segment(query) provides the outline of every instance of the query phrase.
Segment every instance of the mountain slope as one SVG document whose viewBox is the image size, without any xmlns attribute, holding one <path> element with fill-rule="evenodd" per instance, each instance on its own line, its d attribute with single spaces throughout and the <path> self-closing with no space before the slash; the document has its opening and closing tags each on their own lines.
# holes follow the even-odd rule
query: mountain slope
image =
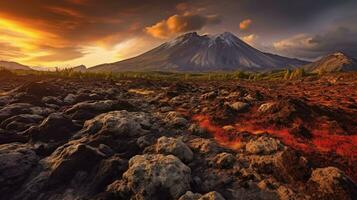
<svg viewBox="0 0 357 200">
<path fill-rule="evenodd" d="M 332 54 L 328 55 L 317 61 L 303 66 L 305 70 L 315 73 L 324 72 L 329 72 L 348 71 L 357 71 L 357 60 L 353 58 L 348 56 L 345 54 L 341 52 L 337 52 Z"/>
<path fill-rule="evenodd" d="M 27 66 L 14 62 L 4 61 L 0 61 L 0 68 L 4 68 L 10 70 L 33 70 L 33 69 Z"/>
<path fill-rule="evenodd" d="M 84 65 L 78 65 L 80 66 L 76 66 L 72 68 L 71 69 L 78 72 L 85 72 L 87 69 L 88 68 Z"/>
<path fill-rule="evenodd" d="M 155 71 L 210 71 L 233 70 L 265 71 L 274 69 L 295 67 L 307 64 L 307 62 L 283 57 L 262 52 L 250 46 L 231 33 L 226 32 L 218 35 L 203 35 L 201 36 L 194 32 L 185 34 L 172 41 L 163 44 L 139 56 L 126 60 L 108 64 L 99 65 L 89 69 L 91 71 Z"/>
</svg>

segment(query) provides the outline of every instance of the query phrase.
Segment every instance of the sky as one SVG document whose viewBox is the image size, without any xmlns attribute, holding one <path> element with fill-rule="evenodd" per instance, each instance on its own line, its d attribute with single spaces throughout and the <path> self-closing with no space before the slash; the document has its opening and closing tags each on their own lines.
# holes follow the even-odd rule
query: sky
<svg viewBox="0 0 357 200">
<path fill-rule="evenodd" d="M 324 55 L 337 51 L 341 51 L 357 58 L 357 0 L 218 0 L 132 0 L 128 1 L 118 0 L 0 0 L 0 60 L 13 61 L 32 66 L 55 67 L 69 67 L 83 64 L 89 67 L 104 63 L 114 62 L 136 56 L 178 36 L 183 33 L 195 31 L 201 34 L 217 34 L 227 31 L 233 33 L 254 47 L 262 51 L 308 60 L 315 60 Z"/>
</svg>

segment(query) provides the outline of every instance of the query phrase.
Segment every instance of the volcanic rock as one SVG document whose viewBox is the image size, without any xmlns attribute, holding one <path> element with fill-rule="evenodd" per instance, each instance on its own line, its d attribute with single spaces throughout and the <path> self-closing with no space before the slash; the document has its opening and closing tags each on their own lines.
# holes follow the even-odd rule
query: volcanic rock
<svg viewBox="0 0 357 200">
<path fill-rule="evenodd" d="M 64 102 L 68 104 L 73 104 L 76 100 L 76 96 L 73 94 L 69 94 L 64 98 Z"/>
<path fill-rule="evenodd" d="M 101 160 L 106 157 L 103 153 L 94 148 L 84 144 L 78 143 L 74 141 L 66 144 L 60 147 L 48 157 L 44 161 L 49 167 L 51 173 L 51 177 L 52 183 L 55 182 L 68 181 L 68 179 L 72 177 L 79 171 L 83 170 L 87 170 L 93 167 Z"/>
<path fill-rule="evenodd" d="M 43 98 L 41 97 L 50 96 L 55 96 L 60 94 L 61 92 L 60 88 L 55 86 L 52 84 L 48 82 L 33 82 L 24 85 L 17 89 L 17 92 L 24 92 L 28 94 L 33 96 L 40 97 L 41 100 Z"/>
<path fill-rule="evenodd" d="M 295 151 L 289 149 L 278 153 L 274 157 L 273 166 L 274 164 L 273 171 L 276 177 L 282 181 L 292 182 L 299 181 L 306 181 L 310 175 L 311 173 L 311 168 L 308 161 L 307 161 L 305 157 L 301 156 Z"/>
<path fill-rule="evenodd" d="M 46 104 L 50 104 L 59 105 L 63 104 L 63 101 L 57 97 L 51 96 L 46 96 L 42 98 L 42 102 Z"/>
<path fill-rule="evenodd" d="M 202 95 L 201 96 L 200 98 L 204 100 L 211 100 L 217 97 L 217 92 L 215 91 L 211 91 L 213 92 L 209 92 Z"/>
<path fill-rule="evenodd" d="M 188 122 L 187 121 L 180 113 L 173 111 L 171 111 L 167 113 L 165 118 L 165 122 L 166 122 L 171 125 L 174 126 L 183 126 L 187 125 Z"/>
<path fill-rule="evenodd" d="M 195 152 L 198 152 L 202 154 L 208 154 L 213 153 L 213 154 L 218 152 L 219 150 L 219 148 L 217 144 L 211 140 L 202 138 L 196 138 L 191 140 L 188 142 L 188 146 Z"/>
<path fill-rule="evenodd" d="M 83 102 L 76 104 L 70 108 L 65 111 L 66 114 L 71 115 L 73 119 L 84 120 L 90 119 L 98 114 L 111 111 L 114 110 L 126 110 L 130 111 L 134 110 L 134 106 L 129 103 L 125 101 L 104 100 L 104 101 L 87 102 Z"/>
<path fill-rule="evenodd" d="M 43 116 L 38 115 L 34 114 L 21 114 L 5 119 L 0 125 L 0 127 L 5 129 L 6 130 L 17 132 L 20 132 L 25 130 L 32 125 L 34 125 L 38 123 L 43 120 Z"/>
<path fill-rule="evenodd" d="M 239 112 L 246 110 L 249 106 L 249 104 L 242 102 L 235 102 L 231 104 L 229 104 L 230 108 L 232 108 L 234 111 Z"/>
<path fill-rule="evenodd" d="M 46 142 L 53 141 L 62 141 L 67 139 L 70 138 L 75 131 L 79 128 L 74 124 L 70 118 L 62 113 L 53 113 L 50 115 L 44 120 L 42 122 L 39 126 L 30 128 L 23 134 L 28 135 L 29 135 L 33 141 L 48 141 Z"/>
<path fill-rule="evenodd" d="M 9 143 L 11 144 L 6 144 L 0 145 L 0 191 L 4 197 L 7 191 L 13 190 L 21 185 L 22 181 L 28 177 L 31 171 L 37 163 L 39 159 L 35 152 L 27 145 L 23 144 L 13 143 Z"/>
<path fill-rule="evenodd" d="M 190 189 L 191 173 L 190 168 L 185 165 L 176 157 L 172 155 L 167 156 L 160 154 L 147 154 L 143 155 L 137 155 L 130 159 L 129 164 L 129 168 L 123 175 L 123 179 L 126 183 L 126 187 L 133 193 L 133 198 L 140 199 L 167 199 L 171 198 L 178 199 L 183 194 Z M 119 193 L 122 188 L 115 188 L 115 184 L 111 186 L 109 186 L 110 190 Z"/>
<path fill-rule="evenodd" d="M 109 134 L 115 136 L 119 136 L 126 137 L 142 135 L 149 132 L 151 125 L 150 119 L 147 113 L 139 112 L 129 112 L 124 110 L 122 111 L 114 111 L 106 113 L 99 115 L 92 119 L 85 122 L 82 130 L 76 135 L 79 136 L 86 134 Z"/>
<path fill-rule="evenodd" d="M 128 161 L 119 157 L 119 156 L 115 155 L 114 156 L 107 159 L 102 160 L 99 164 L 98 166 L 98 170 L 95 175 L 92 182 L 91 183 L 92 190 L 90 190 L 94 193 L 97 192 L 104 191 L 105 187 L 114 181 L 122 176 L 122 175 L 126 170 L 128 166 Z"/>
<path fill-rule="evenodd" d="M 224 152 L 219 154 L 218 154 L 214 157 L 213 162 L 216 167 L 219 168 L 223 169 L 228 168 L 232 168 L 236 160 L 235 156 L 229 153 Z"/>
<path fill-rule="evenodd" d="M 337 199 L 354 199 L 357 195 L 357 185 L 351 180 L 340 170 L 334 167 L 328 167 L 324 168 L 320 168 L 313 170 L 309 183 L 313 186 L 317 188 L 317 192 L 313 194 L 316 198 Z"/>
<path fill-rule="evenodd" d="M 170 154 L 174 155 L 184 162 L 190 162 L 193 158 L 193 154 L 190 148 L 184 143 L 183 143 L 181 139 L 171 138 L 163 136 L 164 137 L 161 137 L 157 140 L 156 147 L 155 149 L 157 153 L 165 154 L 166 155 Z"/>
<path fill-rule="evenodd" d="M 252 154 L 270 154 L 276 152 L 280 147 L 280 141 L 277 140 L 269 137 L 262 136 L 255 140 L 252 140 L 246 144 L 246 151 Z"/>
<path fill-rule="evenodd" d="M 261 107 L 258 108 L 258 112 L 264 113 L 267 112 L 272 109 L 272 107 L 276 104 L 273 102 L 267 102 L 269 103 L 265 103 L 259 106 Z"/>
<path fill-rule="evenodd" d="M 26 103 L 15 103 L 6 106 L 0 109 L 0 120 L 2 121 L 6 119 L 15 115 L 24 114 L 32 113 L 30 109 L 33 105 Z"/>
</svg>

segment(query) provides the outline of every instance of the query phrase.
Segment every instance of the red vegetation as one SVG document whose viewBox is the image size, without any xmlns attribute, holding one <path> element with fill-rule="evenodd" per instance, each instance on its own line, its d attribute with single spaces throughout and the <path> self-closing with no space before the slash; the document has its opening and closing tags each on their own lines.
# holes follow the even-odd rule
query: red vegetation
<svg viewBox="0 0 357 200">
<path fill-rule="evenodd" d="M 357 161 L 357 135 L 341 135 L 331 134 L 329 129 L 324 129 L 324 124 L 319 125 L 320 129 L 311 130 L 312 138 L 303 138 L 295 136 L 291 133 L 291 129 L 287 128 L 279 128 L 272 126 L 266 126 L 257 124 L 257 122 L 240 120 L 241 121 L 231 125 L 235 130 L 225 131 L 221 125 L 216 124 L 212 121 L 210 116 L 204 115 L 193 115 L 193 120 L 198 122 L 201 128 L 205 129 L 212 134 L 216 141 L 223 146 L 236 150 L 242 147 L 241 133 L 258 134 L 269 134 L 280 139 L 284 144 L 309 156 L 319 155 L 326 159 L 322 162 L 327 162 L 334 157 L 330 155 L 336 155 L 346 161 L 349 166 L 345 170 L 346 173 L 350 175 L 353 179 L 357 179 L 356 169 L 355 169 Z"/>
</svg>

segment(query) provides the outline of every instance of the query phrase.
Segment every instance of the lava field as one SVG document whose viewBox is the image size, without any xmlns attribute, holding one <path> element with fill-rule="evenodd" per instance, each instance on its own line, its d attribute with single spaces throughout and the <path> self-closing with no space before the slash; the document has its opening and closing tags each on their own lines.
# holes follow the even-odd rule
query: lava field
<svg viewBox="0 0 357 200">
<path fill-rule="evenodd" d="M 128 79 L 118 81 L 60 78 L 47 76 L 21 75 L 0 76 L 0 199 L 41 199 L 45 200 L 66 199 L 138 199 L 223 200 L 254 199 L 355 199 L 357 195 L 357 73 L 340 73 L 321 76 L 306 77 L 298 80 L 281 81 L 250 81 L 246 80 L 228 81 L 183 81 Z"/>
</svg>

